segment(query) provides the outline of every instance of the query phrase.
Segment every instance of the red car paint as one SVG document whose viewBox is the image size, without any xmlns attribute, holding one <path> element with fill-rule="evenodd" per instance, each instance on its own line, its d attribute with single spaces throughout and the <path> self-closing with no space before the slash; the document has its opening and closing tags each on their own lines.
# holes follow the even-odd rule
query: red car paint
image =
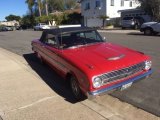
<svg viewBox="0 0 160 120">
<path fill-rule="evenodd" d="M 83 93 L 87 95 L 88 92 L 90 92 L 103 89 L 113 85 L 118 84 L 124 81 L 126 81 L 130 78 L 134 77 L 146 72 L 145 70 L 137 73 L 124 79 L 120 79 L 116 81 L 110 82 L 98 88 L 94 88 L 93 85 L 92 80 L 94 76 L 96 76 L 109 72 L 121 69 L 143 62 L 147 60 L 150 60 L 150 57 L 139 52 L 132 50 L 128 48 L 107 42 L 102 42 L 93 44 L 85 45 L 77 48 L 71 49 L 73 48 L 67 49 L 61 49 L 55 48 L 43 43 L 39 40 L 33 40 L 32 43 L 33 51 L 35 51 L 41 59 L 45 60 L 52 68 L 56 69 L 61 76 L 65 78 L 68 73 L 70 73 L 74 75 L 78 79 L 79 85 Z M 118 56 L 122 56 L 120 55 L 124 56 L 122 58 L 114 60 L 109 58 L 115 58 Z"/>
</svg>

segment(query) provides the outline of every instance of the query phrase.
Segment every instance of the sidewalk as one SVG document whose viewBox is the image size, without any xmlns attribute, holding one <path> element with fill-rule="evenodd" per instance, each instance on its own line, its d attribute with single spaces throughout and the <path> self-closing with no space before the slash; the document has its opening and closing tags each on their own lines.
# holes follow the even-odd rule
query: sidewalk
<svg viewBox="0 0 160 120">
<path fill-rule="evenodd" d="M 36 72 L 34 72 L 28 64 L 24 59 L 24 58 L 15 54 L 0 48 L 0 104 L 0 119 L 7 120 L 147 120 L 160 120 L 160 118 L 157 117 L 140 109 L 138 109 L 126 103 L 124 103 L 115 98 L 108 96 L 104 102 L 106 102 L 106 106 L 99 105 L 99 99 L 92 100 L 87 100 L 80 102 L 74 104 L 65 100 L 62 96 L 59 95 L 54 91 L 38 76 Z"/>
</svg>

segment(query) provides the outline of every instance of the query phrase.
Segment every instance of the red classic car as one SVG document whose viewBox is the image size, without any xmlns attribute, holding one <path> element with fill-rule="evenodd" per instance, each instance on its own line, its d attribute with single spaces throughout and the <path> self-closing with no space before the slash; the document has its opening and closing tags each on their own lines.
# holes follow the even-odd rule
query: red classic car
<svg viewBox="0 0 160 120">
<path fill-rule="evenodd" d="M 108 42 L 105 42 L 97 31 L 97 30 L 91 28 L 85 27 L 71 27 L 69 28 L 59 28 L 47 30 L 43 31 L 41 38 L 36 40 L 32 40 L 32 49 L 37 55 L 40 60 L 47 63 L 64 78 L 69 83 L 74 96 L 78 99 L 81 99 L 82 95 L 85 95 L 89 97 L 99 95 L 108 91 L 109 91 L 121 88 L 121 89 L 125 89 L 131 86 L 133 82 L 137 81 L 143 78 L 148 77 L 152 72 L 151 67 L 152 61 L 151 63 L 150 57 L 141 52 L 140 52 Z"/>
</svg>

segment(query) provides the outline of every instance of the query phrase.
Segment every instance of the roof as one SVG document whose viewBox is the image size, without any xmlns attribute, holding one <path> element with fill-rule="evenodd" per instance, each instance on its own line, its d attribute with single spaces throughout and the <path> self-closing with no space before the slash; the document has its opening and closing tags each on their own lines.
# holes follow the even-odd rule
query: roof
<svg viewBox="0 0 160 120">
<path fill-rule="evenodd" d="M 65 10 L 66 13 L 79 13 L 80 14 L 81 13 L 81 9 L 79 9 L 81 8 L 77 9 Z"/>
<path fill-rule="evenodd" d="M 44 30 L 44 33 L 49 33 L 54 35 L 67 33 L 76 32 L 82 31 L 95 30 L 93 28 L 85 27 L 69 27 L 67 28 L 56 28 L 52 29 Z"/>
</svg>

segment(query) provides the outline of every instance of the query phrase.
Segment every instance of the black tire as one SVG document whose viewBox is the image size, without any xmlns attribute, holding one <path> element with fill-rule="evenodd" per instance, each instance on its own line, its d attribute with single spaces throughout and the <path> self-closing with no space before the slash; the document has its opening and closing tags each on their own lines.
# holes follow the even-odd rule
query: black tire
<svg viewBox="0 0 160 120">
<path fill-rule="evenodd" d="M 124 28 L 126 27 L 122 27 L 122 30 L 126 29 Z"/>
<path fill-rule="evenodd" d="M 73 95 L 76 100 L 82 100 L 84 96 L 83 95 L 78 83 L 77 78 L 73 76 L 71 76 L 70 79 L 70 87 Z"/>
<path fill-rule="evenodd" d="M 151 28 L 147 28 L 145 29 L 144 30 L 144 34 L 149 36 L 153 34 L 153 30 Z"/>
</svg>

